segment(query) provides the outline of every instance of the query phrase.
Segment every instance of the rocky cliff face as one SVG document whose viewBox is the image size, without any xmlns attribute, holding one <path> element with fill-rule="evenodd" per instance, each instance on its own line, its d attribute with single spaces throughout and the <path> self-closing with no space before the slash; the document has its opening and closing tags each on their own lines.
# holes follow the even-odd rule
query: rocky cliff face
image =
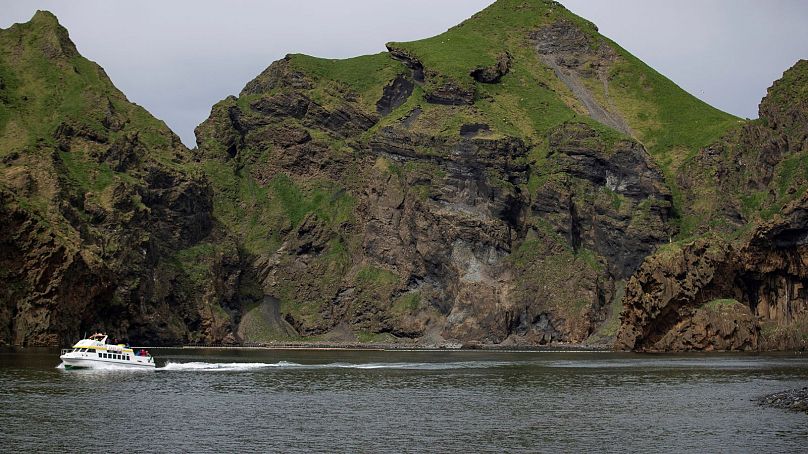
<svg viewBox="0 0 808 454">
<path fill-rule="evenodd" d="M 196 131 L 198 149 L 187 150 L 171 131 L 117 91 L 99 67 L 81 57 L 53 16 L 40 12 L 31 22 L 0 31 L 0 279 L 0 342 L 4 344 L 57 344 L 93 329 L 144 342 L 266 342 L 275 341 L 390 342 L 428 346 L 479 345 L 612 344 L 619 331 L 618 348 L 654 350 L 759 348 L 796 336 L 789 317 L 802 318 L 802 202 L 796 201 L 804 191 L 805 119 L 801 93 L 801 71 L 790 71 L 761 105 L 761 120 L 746 124 L 695 99 L 597 32 L 597 27 L 550 1 L 502 0 L 434 39 L 387 44 L 388 52 L 338 61 L 293 54 L 270 65 L 240 92 L 217 103 Z M 776 321 L 773 329 L 758 322 L 764 316 Z M 791 202 L 781 218 L 773 214 Z"/>
<path fill-rule="evenodd" d="M 599 332 L 598 342 L 614 333 L 614 303 L 619 299 L 622 280 L 630 276 L 648 254 L 672 236 L 672 197 L 661 171 L 640 143 L 559 102 L 555 108 L 566 113 L 552 123 L 512 128 L 487 110 L 510 101 L 502 86 L 528 63 L 538 65 L 542 57 L 534 47 L 545 42 L 536 25 L 518 32 L 518 48 L 498 50 L 489 64 L 471 62 L 460 73 L 430 63 L 430 54 L 406 43 L 389 43 L 389 52 L 336 63 L 293 54 L 271 65 L 239 94 L 218 103 L 197 131 L 200 155 L 221 199 L 213 213 L 233 230 L 243 232 L 254 284 L 244 304 L 250 341 L 297 337 L 344 340 L 374 340 L 439 345 L 458 343 L 535 344 L 582 342 Z M 244 190 L 251 187 L 245 219 L 227 208 L 244 200 Z M 578 27 L 560 10 L 566 29 Z M 495 6 L 516 14 L 508 1 Z M 570 90 L 559 80 L 557 90 Z"/>
<path fill-rule="evenodd" d="M 714 227 L 719 233 L 747 223 L 745 230 L 736 231 L 737 239 L 713 233 L 692 242 L 668 247 L 648 259 L 628 283 L 620 331 L 616 346 L 621 349 L 661 350 L 720 349 L 724 350 L 755 349 L 805 349 L 808 344 L 806 329 L 808 306 L 805 295 L 808 228 L 806 213 L 808 209 L 808 181 L 805 174 L 806 116 L 804 95 L 808 89 L 808 61 L 802 60 L 790 69 L 771 88 L 761 104 L 759 120 L 730 135 L 717 145 L 707 147 L 685 169 L 700 166 L 711 178 L 697 182 L 684 171 L 680 176 L 693 199 L 705 188 L 712 188 L 708 193 L 724 196 L 704 202 L 721 206 L 704 219 L 703 228 Z M 704 317 L 717 307 L 727 310 L 718 317 Z M 692 210 L 702 210 L 703 206 L 695 205 Z"/>
<path fill-rule="evenodd" d="M 198 245 L 213 232 L 211 185 L 201 176 L 189 170 L 190 153 L 170 130 L 139 107 L 128 102 L 97 65 L 81 57 L 65 31 L 49 13 L 38 12 L 31 22 L 0 31 L 0 91 L 2 95 L 2 163 L 0 167 L 0 332 L 0 345 L 55 345 L 69 342 L 85 331 L 104 330 L 117 337 L 140 341 L 176 343 L 194 336 L 218 340 L 229 334 L 228 319 L 220 308 L 211 314 L 223 296 L 213 281 L 194 288 L 177 264 L 177 253 Z M 204 260 L 226 268 L 229 257 L 209 257 Z"/>
</svg>

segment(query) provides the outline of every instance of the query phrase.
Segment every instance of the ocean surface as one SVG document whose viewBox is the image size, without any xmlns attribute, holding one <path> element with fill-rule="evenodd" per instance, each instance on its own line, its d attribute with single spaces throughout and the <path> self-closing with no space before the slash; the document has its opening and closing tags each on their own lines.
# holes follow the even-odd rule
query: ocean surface
<svg viewBox="0 0 808 454">
<path fill-rule="evenodd" d="M 58 350 L 0 350 L 0 452 L 455 452 L 780 452 L 787 453 L 808 452 L 808 415 L 759 406 L 753 399 L 766 394 L 808 385 L 808 355 L 751 355 L 729 354 L 658 355 L 580 352 L 358 351 L 152 349 L 159 368 L 153 371 L 105 370 L 65 370 L 59 367 Z"/>
</svg>

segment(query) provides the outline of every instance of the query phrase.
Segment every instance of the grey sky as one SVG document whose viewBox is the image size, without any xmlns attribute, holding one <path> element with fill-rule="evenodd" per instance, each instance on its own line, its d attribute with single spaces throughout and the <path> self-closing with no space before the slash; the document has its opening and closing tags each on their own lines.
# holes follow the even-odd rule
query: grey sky
<svg viewBox="0 0 808 454">
<path fill-rule="evenodd" d="M 68 30 L 83 55 L 101 64 L 118 87 L 131 99 L 168 123 L 188 145 L 194 146 L 193 128 L 208 116 L 211 105 L 230 94 L 237 94 L 244 85 L 270 63 L 288 53 L 304 53 L 323 57 L 340 58 L 383 51 L 385 42 L 413 40 L 438 34 L 490 4 L 492 0 L 354 0 L 338 2 L 331 0 L 226 0 L 146 0 L 128 1 L 88 0 L 0 0 L 0 28 L 28 20 L 38 8 L 53 11 Z M 687 90 L 715 106 L 743 117 L 757 117 L 757 104 L 768 86 L 799 58 L 808 58 L 808 0 L 677 0 L 561 0 L 570 10 L 596 23 L 605 34 Z"/>
</svg>

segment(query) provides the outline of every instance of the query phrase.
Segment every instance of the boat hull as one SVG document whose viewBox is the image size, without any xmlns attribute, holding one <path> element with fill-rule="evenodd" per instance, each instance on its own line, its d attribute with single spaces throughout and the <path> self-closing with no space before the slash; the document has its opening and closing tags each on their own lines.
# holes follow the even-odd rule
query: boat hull
<svg viewBox="0 0 808 454">
<path fill-rule="evenodd" d="M 103 369 L 116 368 L 137 369 L 148 370 L 156 368 L 154 362 L 146 363 L 117 361 L 113 360 L 92 359 L 80 358 L 72 358 L 61 356 L 60 358 L 64 365 L 65 369 Z"/>
</svg>

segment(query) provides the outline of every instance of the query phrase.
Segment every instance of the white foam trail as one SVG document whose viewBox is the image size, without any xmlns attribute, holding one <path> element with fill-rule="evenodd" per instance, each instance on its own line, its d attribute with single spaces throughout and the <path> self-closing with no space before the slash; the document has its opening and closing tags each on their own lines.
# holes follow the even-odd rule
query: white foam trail
<svg viewBox="0 0 808 454">
<path fill-rule="evenodd" d="M 167 371 L 241 371 L 277 367 L 292 367 L 303 366 L 299 364 L 282 361 L 276 363 L 253 363 L 249 362 L 235 363 L 215 363 L 199 362 L 177 363 L 169 362 L 164 366 L 156 369 Z"/>
<path fill-rule="evenodd" d="M 438 370 L 461 369 L 479 369 L 497 367 L 513 364 L 508 362 L 479 361 L 475 362 L 422 363 L 362 363 L 358 364 L 346 363 L 313 364 L 307 365 L 291 362 L 281 361 L 277 363 L 254 363 L 250 362 L 234 363 L 219 363 L 197 362 L 177 363 L 169 362 L 164 366 L 156 369 L 162 371 L 246 371 L 270 368 L 305 369 L 361 369 L 365 370 L 382 369 L 413 370 Z"/>
</svg>

